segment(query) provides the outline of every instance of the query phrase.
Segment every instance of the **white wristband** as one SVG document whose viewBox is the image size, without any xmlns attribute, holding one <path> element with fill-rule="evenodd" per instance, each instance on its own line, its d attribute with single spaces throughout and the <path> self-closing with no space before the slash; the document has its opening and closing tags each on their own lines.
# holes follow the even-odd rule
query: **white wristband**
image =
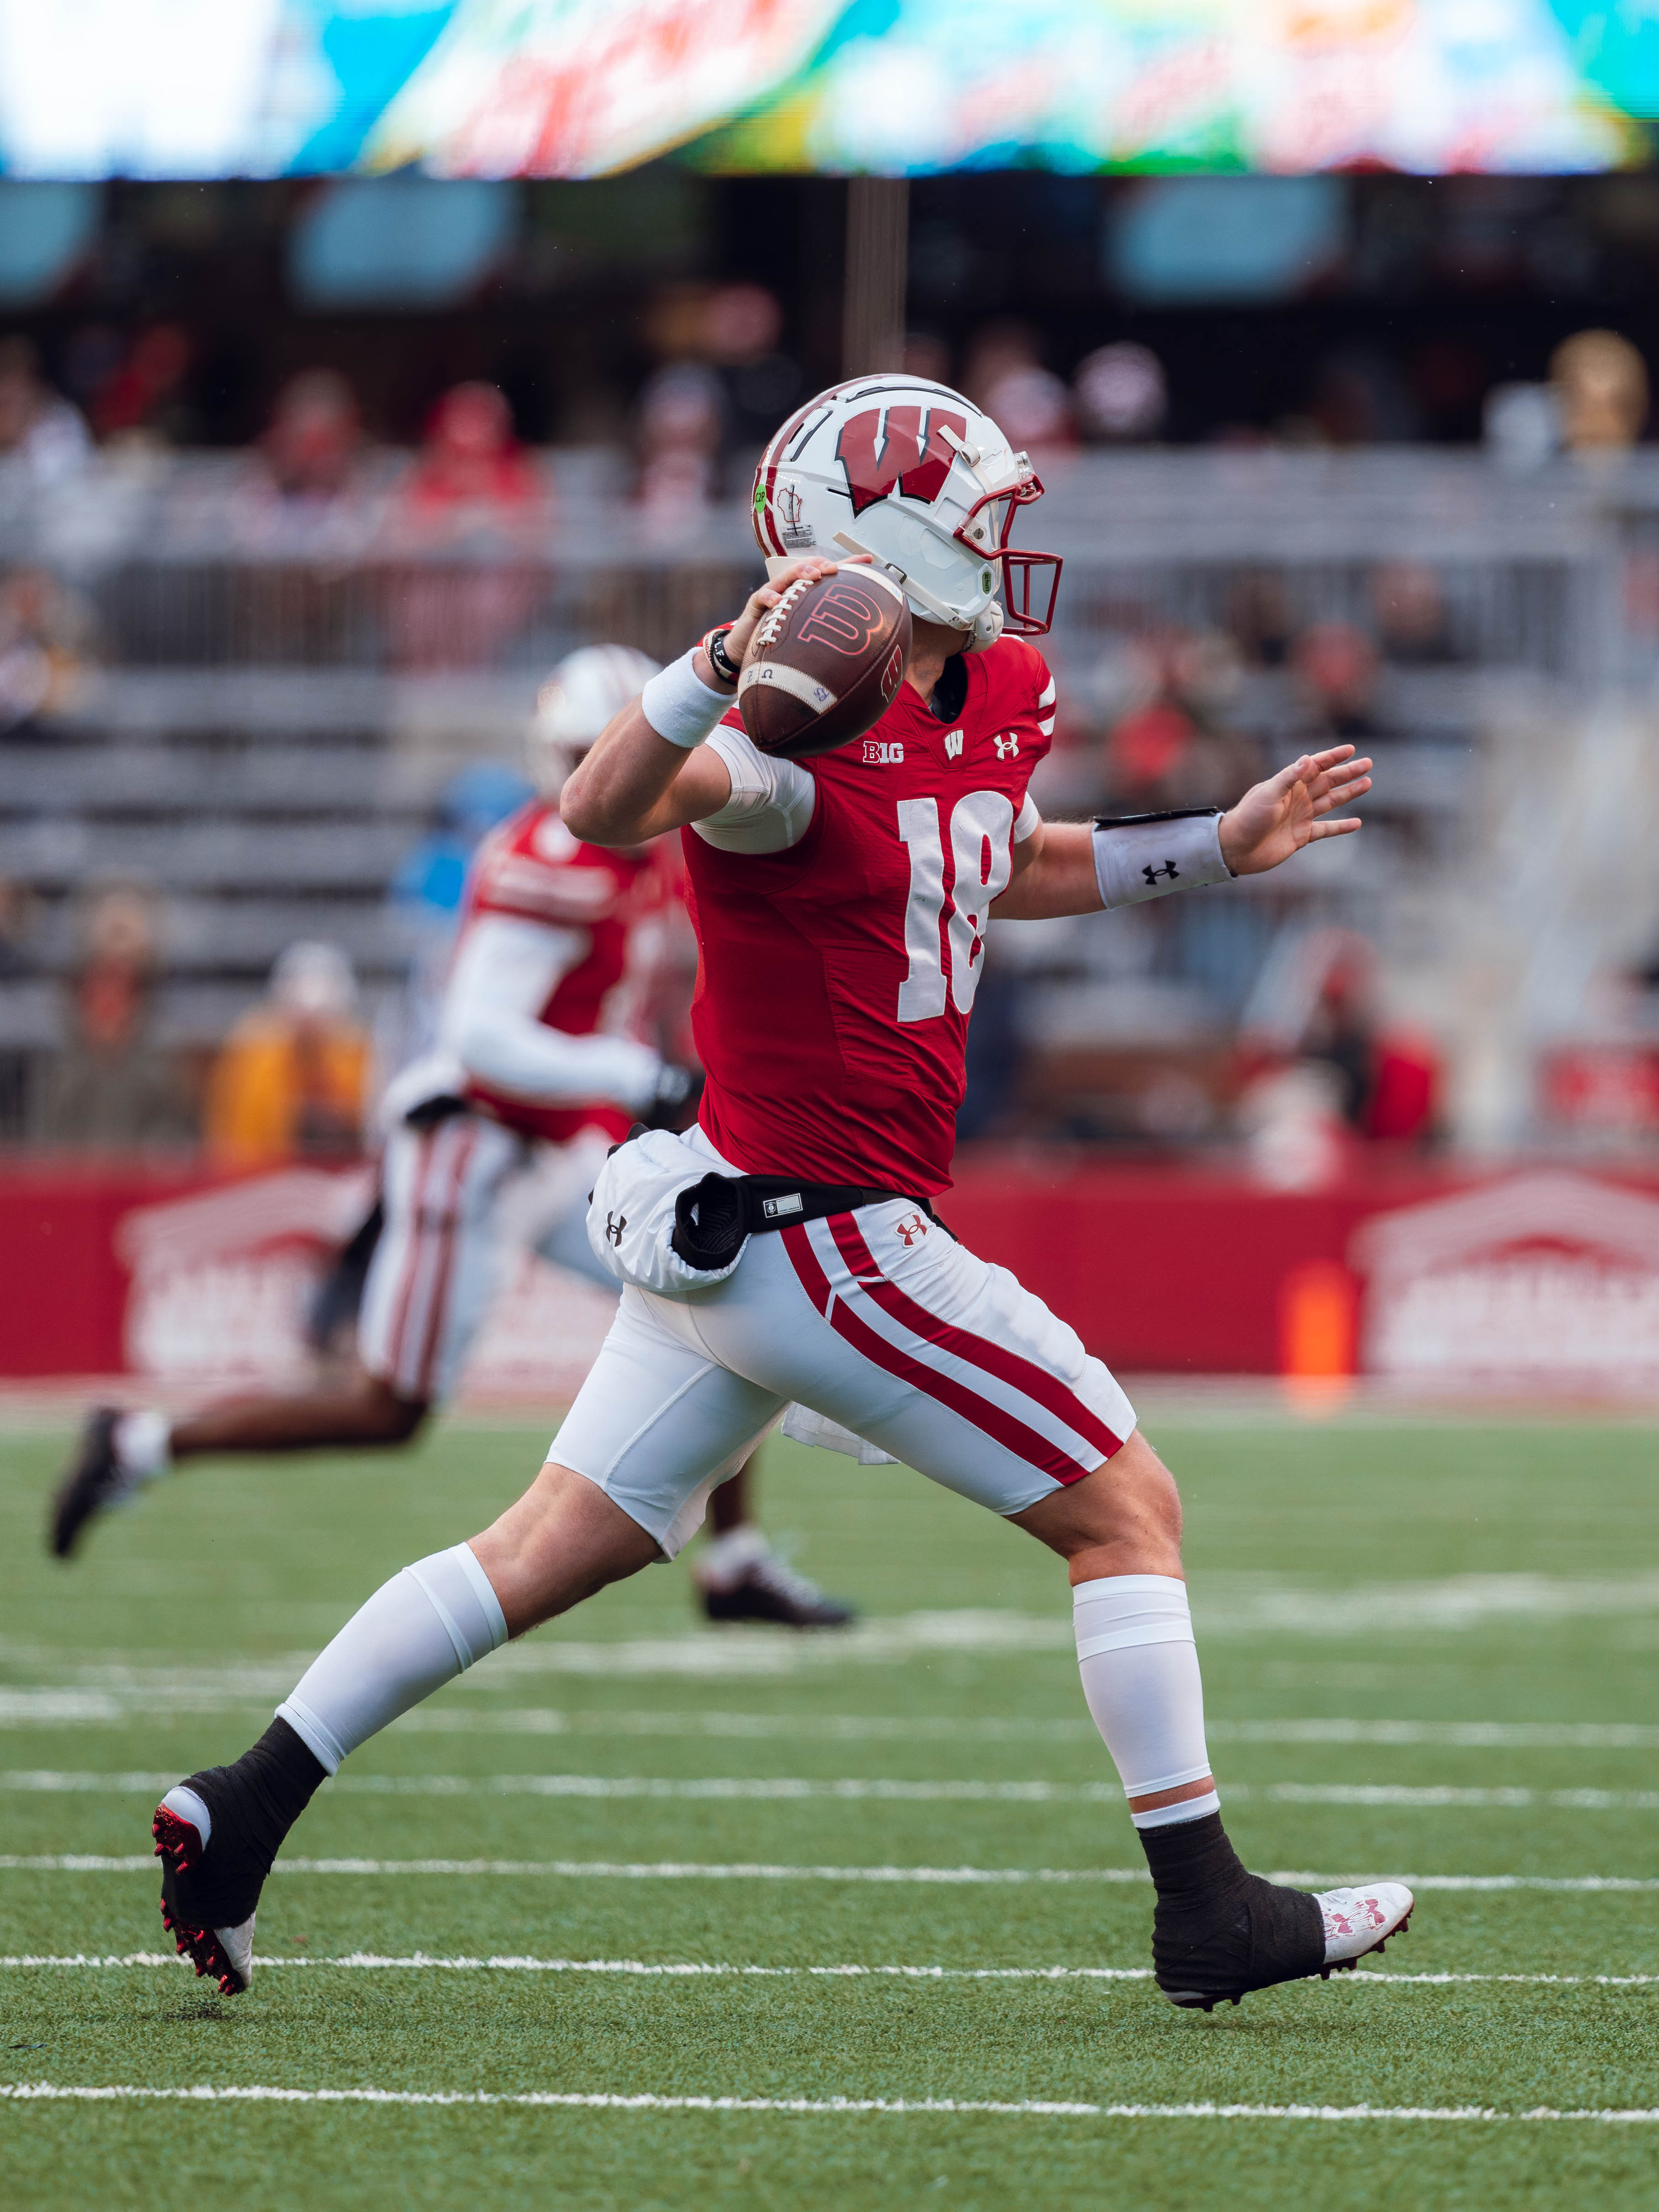
<svg viewBox="0 0 1659 2212">
<path fill-rule="evenodd" d="M 653 731 L 672 744 L 690 750 L 703 743 L 732 706 L 732 694 L 707 687 L 694 672 L 695 648 L 667 665 L 647 683 L 641 696 L 641 708 Z"/>
<path fill-rule="evenodd" d="M 1231 873 L 1219 848 L 1220 814 L 1206 814 L 1096 826 L 1093 836 L 1095 866 L 1103 905 L 1109 909 L 1231 879 Z"/>
</svg>

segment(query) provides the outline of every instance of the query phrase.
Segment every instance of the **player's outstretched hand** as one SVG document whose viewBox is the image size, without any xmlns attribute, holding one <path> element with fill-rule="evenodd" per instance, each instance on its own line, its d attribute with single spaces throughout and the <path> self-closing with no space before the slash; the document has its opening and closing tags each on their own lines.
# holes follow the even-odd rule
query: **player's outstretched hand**
<svg viewBox="0 0 1659 2212">
<path fill-rule="evenodd" d="M 1278 866 L 1310 842 L 1356 831 L 1362 826 L 1357 817 L 1332 821 L 1326 817 L 1360 797 L 1371 787 L 1370 758 L 1354 759 L 1354 746 L 1345 744 L 1303 757 L 1248 792 L 1222 818 L 1219 833 L 1222 853 L 1235 877 L 1261 872 Z"/>
</svg>

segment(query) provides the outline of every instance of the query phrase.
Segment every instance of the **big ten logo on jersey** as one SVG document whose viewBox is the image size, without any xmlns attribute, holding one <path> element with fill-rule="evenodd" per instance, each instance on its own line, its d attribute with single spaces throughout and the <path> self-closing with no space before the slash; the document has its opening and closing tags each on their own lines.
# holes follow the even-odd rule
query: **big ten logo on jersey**
<svg viewBox="0 0 1659 2212">
<path fill-rule="evenodd" d="M 970 1012 L 982 968 L 985 935 L 992 904 L 1007 886 L 1012 874 L 1014 804 L 1002 791 L 979 790 L 965 793 L 951 806 L 947 828 L 940 824 L 940 800 L 932 796 L 897 801 L 897 832 L 909 855 L 909 884 L 903 923 L 907 971 L 898 994 L 897 1019 L 902 1024 L 943 1016 L 951 1004 L 963 1016 Z"/>
<path fill-rule="evenodd" d="M 863 743 L 862 759 L 866 764 L 889 766 L 902 765 L 904 758 L 904 747 L 902 741 L 885 741 L 866 738 Z"/>
<path fill-rule="evenodd" d="M 837 653 L 850 657 L 861 656 L 890 614 L 870 592 L 860 589 L 841 577 L 833 591 L 822 593 L 797 634 L 799 643 L 821 645 Z"/>
<path fill-rule="evenodd" d="M 962 414 L 938 408 L 907 405 L 874 408 L 851 417 L 842 425 L 836 451 L 846 475 L 854 516 L 894 491 L 929 505 L 939 495 L 955 459 L 955 449 L 941 433 L 949 431 L 957 441 L 966 438 L 966 418 Z"/>
</svg>

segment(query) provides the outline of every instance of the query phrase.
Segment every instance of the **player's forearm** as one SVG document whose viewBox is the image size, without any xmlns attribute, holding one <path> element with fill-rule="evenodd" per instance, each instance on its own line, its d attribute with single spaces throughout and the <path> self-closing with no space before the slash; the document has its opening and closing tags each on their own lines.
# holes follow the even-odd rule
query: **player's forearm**
<svg viewBox="0 0 1659 2212">
<path fill-rule="evenodd" d="M 717 810 L 730 797 L 730 778 L 716 757 L 671 742 L 653 728 L 637 699 L 617 716 L 566 783 L 560 798 L 561 816 L 574 835 L 589 843 L 608 846 L 639 844 Z"/>
<path fill-rule="evenodd" d="M 446 1025 L 445 1043 L 460 1062 L 471 1081 L 532 1103 L 550 1105 L 599 1099 L 613 1101 L 630 1111 L 641 1110 L 653 1098 L 662 1067 L 659 1055 L 643 1044 L 613 1036 L 573 1036 L 497 1008 L 481 1007 Z"/>
<path fill-rule="evenodd" d="M 996 920 L 1043 919 L 1098 911 L 1102 905 L 1090 824 L 1043 823 L 1036 849 L 1024 866 L 1018 866 L 1010 886 L 991 909 Z"/>
<path fill-rule="evenodd" d="M 1044 824 L 1030 863 L 1018 870 L 1009 890 L 993 908 L 998 919 L 1042 919 L 1101 911 L 1229 880 L 1232 872 L 1222 846 L 1220 817 L 1210 811 L 1113 823 Z"/>
</svg>

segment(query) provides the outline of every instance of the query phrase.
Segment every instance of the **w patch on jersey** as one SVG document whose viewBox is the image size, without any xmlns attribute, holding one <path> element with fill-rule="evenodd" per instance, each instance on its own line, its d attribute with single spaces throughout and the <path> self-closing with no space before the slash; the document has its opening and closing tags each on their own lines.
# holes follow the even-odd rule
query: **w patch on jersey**
<svg viewBox="0 0 1659 2212">
<path fill-rule="evenodd" d="M 947 759 L 957 759 L 961 757 L 964 744 L 964 732 L 960 729 L 947 732 L 943 742 Z"/>
</svg>

